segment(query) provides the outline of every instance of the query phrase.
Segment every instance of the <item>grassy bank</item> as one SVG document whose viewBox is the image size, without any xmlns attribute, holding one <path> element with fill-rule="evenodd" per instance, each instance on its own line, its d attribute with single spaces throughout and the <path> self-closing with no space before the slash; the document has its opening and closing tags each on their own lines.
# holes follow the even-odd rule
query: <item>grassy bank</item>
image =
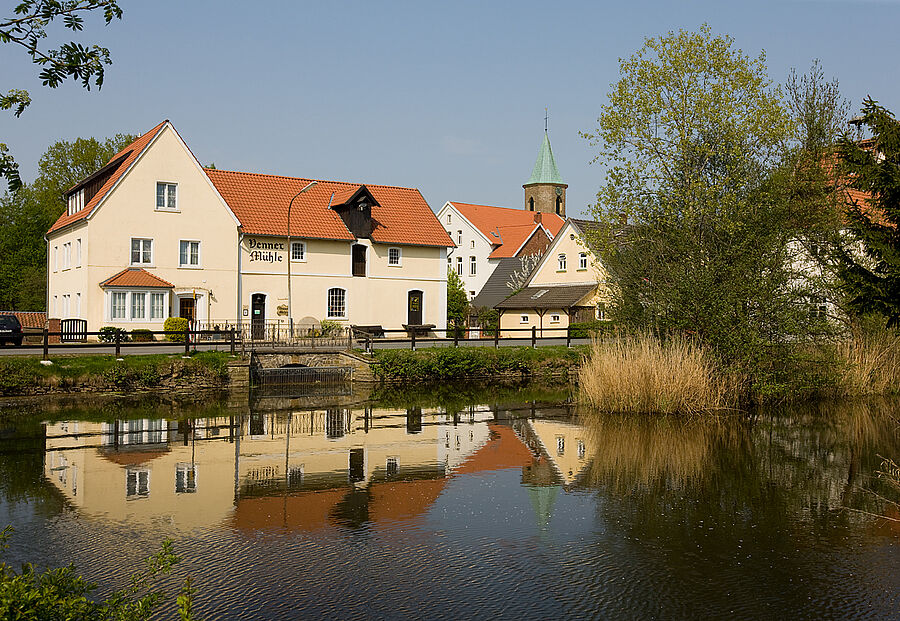
<svg viewBox="0 0 900 621">
<path fill-rule="evenodd" d="M 35 357 L 13 357 L 0 359 L 0 396 L 10 396 L 39 394 L 51 392 L 87 392 L 94 391 L 148 389 L 203 385 L 224 385 L 228 378 L 227 367 L 230 356 L 224 352 L 197 352 L 186 359 L 179 355 L 160 354 L 136 356 L 128 356 L 118 362 L 114 356 L 76 356 L 51 358 L 52 365 L 43 365 Z"/>
<path fill-rule="evenodd" d="M 373 374 L 377 380 L 388 383 L 437 381 L 476 378 L 503 377 L 568 377 L 580 364 L 587 348 L 569 348 L 561 347 L 543 347 L 534 349 L 526 347 L 496 349 L 485 347 L 434 348 L 415 350 L 378 350 L 374 355 Z"/>
</svg>

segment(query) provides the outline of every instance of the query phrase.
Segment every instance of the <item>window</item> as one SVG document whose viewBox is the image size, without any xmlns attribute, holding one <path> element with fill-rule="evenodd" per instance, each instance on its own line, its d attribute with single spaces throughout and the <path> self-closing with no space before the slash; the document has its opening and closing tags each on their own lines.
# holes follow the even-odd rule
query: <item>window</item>
<svg viewBox="0 0 900 621">
<path fill-rule="evenodd" d="M 557 450 L 557 454 L 561 456 L 565 454 L 565 440 L 564 436 L 556 436 Z"/>
<path fill-rule="evenodd" d="M 146 293 L 131 293 L 131 319 L 146 319 Z"/>
<path fill-rule="evenodd" d="M 553 323 L 559 323 L 560 321 L 560 315 L 558 314 L 551 314 L 550 318 L 550 322 Z"/>
<path fill-rule="evenodd" d="M 580 439 L 577 442 L 577 450 L 579 459 L 584 459 L 586 452 L 584 441 Z"/>
<path fill-rule="evenodd" d="M 476 292 L 474 290 L 470 290 L 469 292 L 469 296 L 471 300 L 472 299 L 476 296 Z"/>
<path fill-rule="evenodd" d="M 475 241 L 474 239 L 470 241 L 470 248 L 475 248 Z"/>
<path fill-rule="evenodd" d="M 327 318 L 346 318 L 346 290 L 339 288 L 332 288 L 328 290 L 328 297 Z"/>
<path fill-rule="evenodd" d="M 366 277 L 366 246 L 361 244 L 356 244 L 352 246 L 352 275 L 358 277 Z"/>
<path fill-rule="evenodd" d="M 179 267 L 200 267 L 200 241 L 195 241 L 181 240 L 179 243 Z"/>
<path fill-rule="evenodd" d="M 147 469 L 137 469 L 129 468 L 126 472 L 126 498 L 130 500 L 138 498 L 147 497 L 149 494 L 149 483 L 150 471 Z"/>
<path fill-rule="evenodd" d="M 558 257 L 558 271 L 566 271 L 566 255 L 564 254 L 559 254 Z"/>
<path fill-rule="evenodd" d="M 401 266 L 401 248 L 388 248 L 388 266 Z"/>
<path fill-rule="evenodd" d="M 62 269 L 64 270 L 69 269 L 71 265 L 72 244 L 71 242 L 67 242 L 63 244 L 62 263 Z"/>
<path fill-rule="evenodd" d="M 399 468 L 398 457 L 387 457 L 386 464 L 386 477 L 392 477 L 397 475 Z"/>
<path fill-rule="evenodd" d="M 58 305 L 58 296 L 54 294 L 53 299 L 52 315 L 55 316 L 59 313 L 57 313 Z"/>
<path fill-rule="evenodd" d="M 598 302 L 596 309 L 596 319 L 601 320 L 606 320 L 606 304 L 602 302 Z"/>
<path fill-rule="evenodd" d="M 527 314 L 523 314 L 521 315 L 520 316 L 520 324 L 525 324 L 529 323 L 529 315 Z"/>
<path fill-rule="evenodd" d="M 52 253 L 52 257 L 53 271 L 57 271 L 58 269 L 58 246 L 54 245 Z"/>
<path fill-rule="evenodd" d="M 158 182 L 157 184 L 156 197 L 156 210 L 177 210 L 177 205 L 176 196 L 177 184 L 172 183 Z"/>
<path fill-rule="evenodd" d="M 291 241 L 291 260 L 297 262 L 306 262 L 306 243 L 301 241 Z"/>
<path fill-rule="evenodd" d="M 195 493 L 197 490 L 197 472 L 196 465 L 188 463 L 176 463 L 175 490 L 176 493 Z"/>
<path fill-rule="evenodd" d="M 69 195 L 67 201 L 67 214 L 72 215 L 84 208 L 84 190 L 83 188 Z"/>
<path fill-rule="evenodd" d="M 124 292 L 112 292 L 111 299 L 110 318 L 114 320 L 118 319 L 122 320 L 126 319 L 126 300 L 127 294 Z"/>
<path fill-rule="evenodd" d="M 81 292 L 77 292 L 75 300 L 75 312 L 74 316 L 80 318 L 81 316 Z"/>
<path fill-rule="evenodd" d="M 470 256 L 470 264 L 469 275 L 472 276 L 476 275 L 477 264 L 475 256 Z"/>
<path fill-rule="evenodd" d="M 447 213 L 446 222 L 448 224 L 452 224 L 452 215 L 449 213 Z"/>
<path fill-rule="evenodd" d="M 556 197 L 556 201 L 555 210 L 557 215 L 561 215 L 561 198 L 562 197 L 558 196 Z"/>
<path fill-rule="evenodd" d="M 81 238 L 77 238 L 75 245 L 75 267 L 81 267 L 82 263 L 82 242 Z"/>
<path fill-rule="evenodd" d="M 143 238 L 132 238 L 131 243 L 131 261 L 132 265 L 148 265 L 152 264 L 152 240 Z"/>
<path fill-rule="evenodd" d="M 530 211 L 534 211 L 535 209 L 534 203 L 534 199 L 535 198 L 531 197 L 529 199 L 529 209 Z"/>
<path fill-rule="evenodd" d="M 819 321 L 827 319 L 827 307 L 824 296 L 810 296 L 808 304 L 809 321 Z"/>
<path fill-rule="evenodd" d="M 166 294 L 162 293 L 150 293 L 150 317 L 152 320 L 165 319 L 166 317 L 165 306 Z"/>
<path fill-rule="evenodd" d="M 457 275 L 461 276 L 463 273 L 463 261 L 462 257 L 457 257 L 457 262 L 456 269 Z"/>
<path fill-rule="evenodd" d="M 462 244 L 462 230 L 458 230 L 457 233 L 457 244 L 461 246 Z"/>
<path fill-rule="evenodd" d="M 587 253 L 579 253 L 579 265 L 578 270 L 588 270 L 588 260 Z"/>
<path fill-rule="evenodd" d="M 69 318 L 70 308 L 70 294 L 62 294 L 62 318 Z"/>
</svg>

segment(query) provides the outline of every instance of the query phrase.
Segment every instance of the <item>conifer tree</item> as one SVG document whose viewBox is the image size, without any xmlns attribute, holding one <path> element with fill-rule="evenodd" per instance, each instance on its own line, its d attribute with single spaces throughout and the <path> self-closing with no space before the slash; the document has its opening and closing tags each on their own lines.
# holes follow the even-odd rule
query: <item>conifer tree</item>
<svg viewBox="0 0 900 621">
<path fill-rule="evenodd" d="M 867 199 L 850 196 L 845 214 L 850 237 L 838 252 L 839 272 L 843 286 L 849 295 L 850 308 L 861 314 L 877 313 L 887 318 L 889 327 L 900 326 L 900 122 L 887 110 L 869 97 L 862 107 L 862 122 L 872 133 L 872 139 L 859 143 L 845 137 L 838 146 L 844 175 L 848 187 L 867 194 Z"/>
</svg>

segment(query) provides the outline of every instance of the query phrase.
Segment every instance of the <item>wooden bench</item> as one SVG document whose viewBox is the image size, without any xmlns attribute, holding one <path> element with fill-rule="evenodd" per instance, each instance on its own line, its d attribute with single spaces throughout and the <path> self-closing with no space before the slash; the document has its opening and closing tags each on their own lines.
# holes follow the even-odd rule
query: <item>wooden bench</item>
<svg viewBox="0 0 900 621">
<path fill-rule="evenodd" d="M 416 337 L 423 336 L 427 336 L 429 332 L 435 328 L 435 324 L 427 324 L 415 325 L 403 324 L 403 327 L 411 337 L 414 333 Z"/>
<path fill-rule="evenodd" d="M 366 336 L 373 338 L 385 338 L 384 328 L 380 325 L 351 325 L 351 329 L 355 335 Z"/>
</svg>

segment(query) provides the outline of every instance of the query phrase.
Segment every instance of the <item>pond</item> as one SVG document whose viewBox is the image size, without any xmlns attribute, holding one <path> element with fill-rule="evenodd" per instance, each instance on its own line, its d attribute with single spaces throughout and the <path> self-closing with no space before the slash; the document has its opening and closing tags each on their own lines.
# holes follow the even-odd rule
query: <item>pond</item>
<svg viewBox="0 0 900 621">
<path fill-rule="evenodd" d="M 900 458 L 899 403 L 886 401 L 772 409 L 710 421 L 611 415 L 576 410 L 564 390 L 444 388 L 396 392 L 360 402 L 351 395 L 310 399 L 267 397 L 185 406 L 141 402 L 46 408 L 37 418 L 18 414 L 0 426 L 0 523 L 16 527 L 4 560 L 56 567 L 71 562 L 104 592 L 119 586 L 169 537 L 182 559 L 169 583 L 173 589 L 189 574 L 198 590 L 197 609 L 203 619 L 389 618 L 402 619 L 658 618 L 825 619 L 900 618 L 899 528 L 896 509 L 876 496 L 900 497 L 877 474 L 884 457 Z"/>
</svg>

